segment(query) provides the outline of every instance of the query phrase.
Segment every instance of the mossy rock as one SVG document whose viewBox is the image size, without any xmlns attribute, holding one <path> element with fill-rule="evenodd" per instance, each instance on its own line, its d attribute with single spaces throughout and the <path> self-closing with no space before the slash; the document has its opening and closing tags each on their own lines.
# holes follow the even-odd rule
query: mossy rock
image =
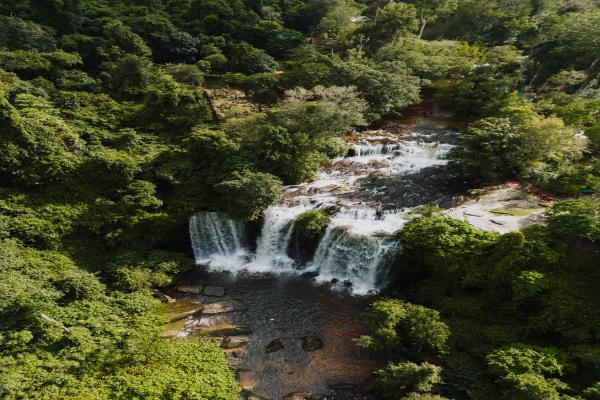
<svg viewBox="0 0 600 400">
<path fill-rule="evenodd" d="M 294 223 L 296 231 L 302 240 L 306 240 L 309 241 L 314 239 L 320 235 L 327 227 L 331 221 L 330 216 L 318 210 L 308 210 L 297 216 Z"/>
</svg>

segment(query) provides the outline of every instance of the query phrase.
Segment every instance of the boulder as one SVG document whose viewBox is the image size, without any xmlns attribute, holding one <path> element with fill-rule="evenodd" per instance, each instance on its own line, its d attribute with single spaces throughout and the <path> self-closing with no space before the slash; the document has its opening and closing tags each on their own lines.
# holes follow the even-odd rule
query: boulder
<svg viewBox="0 0 600 400">
<path fill-rule="evenodd" d="M 265 352 L 267 353 L 271 353 L 276 352 L 285 348 L 284 344 L 280 338 L 271 341 L 266 347 Z"/>
<path fill-rule="evenodd" d="M 196 294 L 201 294 L 203 289 L 203 285 L 179 285 L 175 287 L 176 290 L 183 293 Z"/>
<path fill-rule="evenodd" d="M 227 336 L 229 337 L 225 337 L 221 345 L 221 348 L 226 349 L 232 349 L 236 348 L 241 347 L 251 342 L 251 339 L 250 339 L 246 337 L 233 337 Z"/>
<path fill-rule="evenodd" d="M 213 286 L 205 286 L 202 292 L 203 295 L 208 296 L 217 297 L 221 297 L 225 295 L 225 288 L 221 287 Z"/>
<path fill-rule="evenodd" d="M 303 350 L 307 352 L 309 352 L 322 349 L 323 348 L 323 344 L 322 340 L 318 337 L 313 335 L 309 335 L 301 338 L 301 345 Z"/>
<path fill-rule="evenodd" d="M 252 330 L 249 326 L 243 325 L 229 324 L 225 323 L 212 326 L 203 326 L 194 328 L 194 331 L 198 333 L 219 336 L 238 336 L 251 334 Z"/>
</svg>

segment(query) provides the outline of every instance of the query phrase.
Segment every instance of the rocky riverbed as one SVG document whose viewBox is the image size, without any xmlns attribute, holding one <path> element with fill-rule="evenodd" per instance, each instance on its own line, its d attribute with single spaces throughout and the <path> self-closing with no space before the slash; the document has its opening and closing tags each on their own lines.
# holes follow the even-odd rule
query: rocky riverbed
<svg viewBox="0 0 600 400">
<path fill-rule="evenodd" d="M 168 314 L 173 322 L 166 328 L 165 335 L 172 337 L 205 334 L 218 338 L 230 364 L 237 373 L 242 397 L 249 399 L 325 399 L 358 400 L 371 399 L 367 393 L 373 371 L 379 364 L 371 354 L 362 351 L 353 344 L 353 339 L 367 332 L 362 319 L 367 306 L 375 296 L 353 296 L 346 292 L 332 289 L 329 284 L 319 284 L 308 277 L 296 275 L 248 274 L 233 275 L 226 273 L 196 271 L 181 278 L 182 283 L 166 290 L 166 295 L 177 300 L 167 305 Z"/>
</svg>

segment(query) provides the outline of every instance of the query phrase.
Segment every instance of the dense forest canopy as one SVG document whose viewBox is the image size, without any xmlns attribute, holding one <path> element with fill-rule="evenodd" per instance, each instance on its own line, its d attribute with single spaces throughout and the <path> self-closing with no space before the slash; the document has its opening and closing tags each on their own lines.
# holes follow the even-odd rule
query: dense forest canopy
<svg viewBox="0 0 600 400">
<path fill-rule="evenodd" d="M 420 102 L 424 95 L 433 96 L 470 121 L 448 158 L 455 176 L 475 187 L 515 178 L 569 196 L 585 194 L 581 199 L 565 201 L 548 210 L 547 224 L 500 236 L 425 209 L 398 234 L 406 249 L 393 271 L 406 298 L 375 302 L 369 319 L 374 334 L 360 338 L 357 344 L 390 355 L 390 365 L 376 372 L 378 397 L 386 399 L 600 399 L 600 335 L 599 294 L 600 180 L 600 7 L 593 0 L 3 0 L 0 4 L 0 395 L 4 399 L 236 399 L 236 381 L 218 347 L 208 337 L 169 341 L 160 337 L 165 318 L 150 289 L 169 285 L 174 275 L 191 268 L 187 222 L 191 214 L 200 210 L 222 211 L 251 223 L 282 196 L 283 186 L 310 180 L 322 164 L 346 151 L 342 137 Z M 327 216 L 308 212 L 301 220 L 309 238 L 328 224 Z"/>
</svg>

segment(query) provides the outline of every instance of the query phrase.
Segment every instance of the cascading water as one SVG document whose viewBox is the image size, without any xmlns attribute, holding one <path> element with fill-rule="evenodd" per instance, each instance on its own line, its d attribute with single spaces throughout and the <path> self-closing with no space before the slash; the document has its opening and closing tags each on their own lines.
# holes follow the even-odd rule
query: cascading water
<svg viewBox="0 0 600 400">
<path fill-rule="evenodd" d="M 240 221 L 234 220 L 219 212 L 200 212 L 195 214 L 191 217 L 189 225 L 193 251 L 197 264 L 205 265 L 210 264 L 219 267 L 228 267 L 240 263 L 247 253 L 243 245 L 245 234 L 245 225 Z"/>
<path fill-rule="evenodd" d="M 257 242 L 256 256 L 249 269 L 263 271 L 291 269 L 295 261 L 289 257 L 287 252 L 294 228 L 294 218 L 307 209 L 306 207 L 298 206 L 294 207 L 272 206 L 267 209 L 264 214 L 264 220 L 262 230 Z"/>
<path fill-rule="evenodd" d="M 364 294 L 373 289 L 381 287 L 386 283 L 387 271 L 394 256 L 398 253 L 400 246 L 398 242 L 389 237 L 371 236 L 353 233 L 349 227 L 337 226 L 329 226 L 316 251 L 312 263 L 313 267 L 318 268 L 319 274 L 318 279 L 326 281 L 335 280 L 352 284 L 353 293 Z"/>
<path fill-rule="evenodd" d="M 309 269 L 319 273 L 317 280 L 347 283 L 354 293 L 364 293 L 381 288 L 386 282 L 388 267 L 401 250 L 401 245 L 394 235 L 406 222 L 405 214 L 413 205 L 436 202 L 435 193 L 418 204 L 420 193 L 433 192 L 421 182 L 419 173 L 445 164 L 443 157 L 452 146 L 446 140 L 455 133 L 448 131 L 433 131 L 427 132 L 411 132 L 407 135 L 378 131 L 361 134 L 359 143 L 349 143 L 350 150 L 347 157 L 337 159 L 321 171 L 315 180 L 309 183 L 288 187 L 284 196 L 283 204 L 269 207 L 264 214 L 262 229 L 257 240 L 255 253 L 250 256 L 244 248 L 244 224 L 232 220 L 219 213 L 198 213 L 191 218 L 190 228 L 197 263 L 232 271 L 247 270 L 253 272 L 279 272 Z M 288 249 L 294 233 L 294 220 L 301 213 L 312 208 L 321 209 L 331 215 L 331 222 L 316 247 L 312 261 L 302 263 L 291 258 Z M 394 184 L 393 199 L 385 186 L 373 180 L 385 178 Z"/>
</svg>

